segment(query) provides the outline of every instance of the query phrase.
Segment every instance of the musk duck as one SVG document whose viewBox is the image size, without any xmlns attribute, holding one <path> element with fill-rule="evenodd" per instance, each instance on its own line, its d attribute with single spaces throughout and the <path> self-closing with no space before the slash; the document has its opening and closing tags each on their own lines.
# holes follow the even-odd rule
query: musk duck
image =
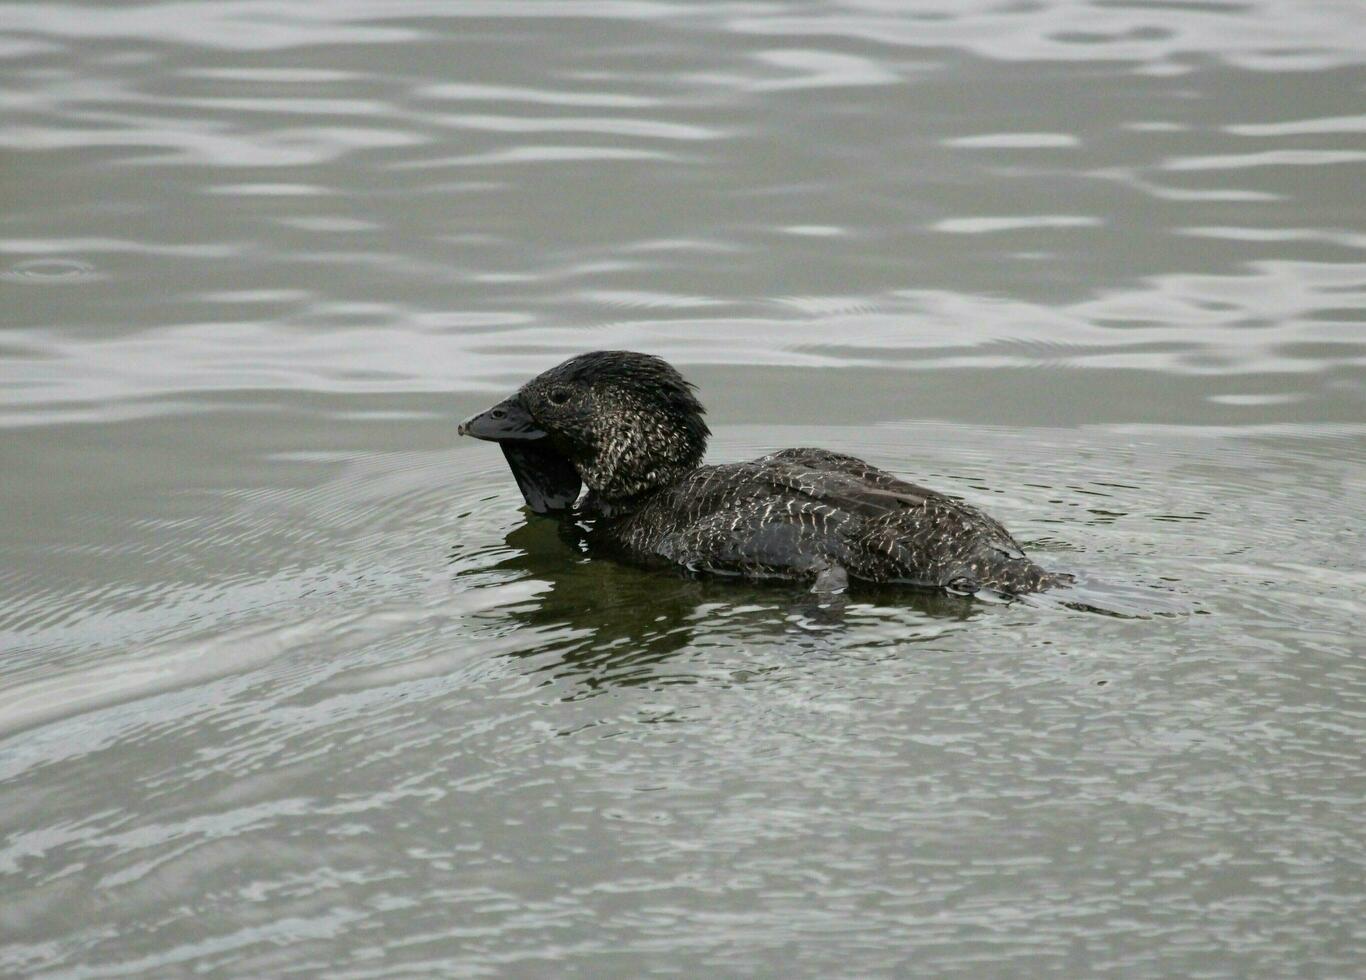
<svg viewBox="0 0 1366 980">
<path fill-rule="evenodd" d="M 841 592 L 851 581 L 904 585 L 969 595 L 984 590 L 1007 595 L 1035 592 L 1071 582 L 1071 577 L 1036 565 L 1000 523 L 962 500 L 905 481 L 853 456 L 816 448 L 787 448 L 748 462 L 703 465 L 709 430 L 693 386 L 660 357 L 625 351 L 597 351 L 576 356 L 528 381 L 512 396 L 460 424 L 459 434 L 499 443 L 529 508 L 538 514 L 557 515 L 584 523 L 592 548 L 630 560 L 667 563 L 698 572 L 809 583 L 816 592 Z"/>
</svg>

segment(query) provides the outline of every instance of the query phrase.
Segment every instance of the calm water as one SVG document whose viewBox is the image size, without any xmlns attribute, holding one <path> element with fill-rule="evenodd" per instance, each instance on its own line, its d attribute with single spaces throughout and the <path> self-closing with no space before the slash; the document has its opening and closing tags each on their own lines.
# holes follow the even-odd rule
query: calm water
<svg viewBox="0 0 1366 980">
<path fill-rule="evenodd" d="M 1356 0 L 744 3 L 185 0 L 0 4 L 0 975 L 10 976 L 869 976 L 1351 976 L 1366 956 L 1366 645 L 1366 204 L 1366 9 Z M 1114 616 L 1038 600 L 1008 604 L 856 592 L 840 616 L 787 589 L 693 580 L 588 561 L 545 520 L 529 517 L 495 447 L 455 438 L 455 422 L 564 356 L 606 346 L 662 353 L 698 382 L 715 430 L 714 461 L 805 443 L 839 448 L 989 508 L 1048 566 L 1077 570 Z"/>
</svg>

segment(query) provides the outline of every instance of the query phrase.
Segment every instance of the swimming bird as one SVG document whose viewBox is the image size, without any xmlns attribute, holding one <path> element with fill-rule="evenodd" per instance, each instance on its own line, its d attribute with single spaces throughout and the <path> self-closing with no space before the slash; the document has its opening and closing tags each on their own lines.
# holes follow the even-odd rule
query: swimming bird
<svg viewBox="0 0 1366 980">
<path fill-rule="evenodd" d="M 1072 580 L 1037 566 L 1001 524 L 958 498 L 912 484 L 852 456 L 815 448 L 784 449 L 748 462 L 702 465 L 710 430 L 692 384 L 660 357 L 628 351 L 597 351 L 573 357 L 527 382 L 512 396 L 461 423 L 458 433 L 498 443 L 532 512 L 568 516 L 590 525 L 590 544 L 626 559 L 666 562 L 698 572 L 800 581 L 823 593 L 844 591 L 851 579 L 873 583 L 894 583 L 971 595 L 985 589 L 1009 595 L 1040 591 Z"/>
</svg>

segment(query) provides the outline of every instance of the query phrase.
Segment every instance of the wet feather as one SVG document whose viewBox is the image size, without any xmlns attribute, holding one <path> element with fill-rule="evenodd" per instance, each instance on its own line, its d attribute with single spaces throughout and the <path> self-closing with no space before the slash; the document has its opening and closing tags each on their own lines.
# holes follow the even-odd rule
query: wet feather
<svg viewBox="0 0 1366 980">
<path fill-rule="evenodd" d="M 907 482 L 856 457 L 817 448 L 789 448 L 752 461 L 708 466 L 701 463 L 710 433 L 692 385 L 662 359 L 632 352 L 606 351 L 576 356 L 527 383 L 515 398 L 547 435 L 545 451 L 561 452 L 589 489 L 574 514 L 592 525 L 591 540 L 597 547 L 628 558 L 660 560 L 700 571 L 757 578 L 785 578 L 841 587 L 849 578 L 971 593 L 986 589 L 1013 594 L 1042 590 L 1071 580 L 1037 566 L 1001 524 L 958 498 Z"/>
</svg>

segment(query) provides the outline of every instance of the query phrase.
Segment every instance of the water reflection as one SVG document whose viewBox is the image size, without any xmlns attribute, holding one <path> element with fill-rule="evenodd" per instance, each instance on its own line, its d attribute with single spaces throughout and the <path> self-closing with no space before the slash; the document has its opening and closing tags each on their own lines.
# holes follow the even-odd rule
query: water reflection
<svg viewBox="0 0 1366 980">
<path fill-rule="evenodd" d="M 532 670 L 573 682 L 571 697 L 586 696 L 618 684 L 696 683 L 699 663 L 730 646 L 765 649 L 775 657 L 798 661 L 814 655 L 853 651 L 885 642 L 892 634 L 900 644 L 943 635 L 945 626 L 966 623 L 991 611 L 983 601 L 918 590 L 856 583 L 847 595 L 814 596 L 797 584 L 778 582 L 754 582 L 623 563 L 606 556 L 590 556 L 589 536 L 579 524 L 533 515 L 505 536 L 506 552 L 493 564 L 468 566 L 456 574 L 488 581 L 489 572 L 538 586 L 525 600 L 496 611 L 498 622 L 534 632 L 544 642 L 533 647 L 512 649 L 507 655 L 528 661 Z M 467 562 L 468 555 L 458 546 L 450 555 L 451 562 Z"/>
</svg>

